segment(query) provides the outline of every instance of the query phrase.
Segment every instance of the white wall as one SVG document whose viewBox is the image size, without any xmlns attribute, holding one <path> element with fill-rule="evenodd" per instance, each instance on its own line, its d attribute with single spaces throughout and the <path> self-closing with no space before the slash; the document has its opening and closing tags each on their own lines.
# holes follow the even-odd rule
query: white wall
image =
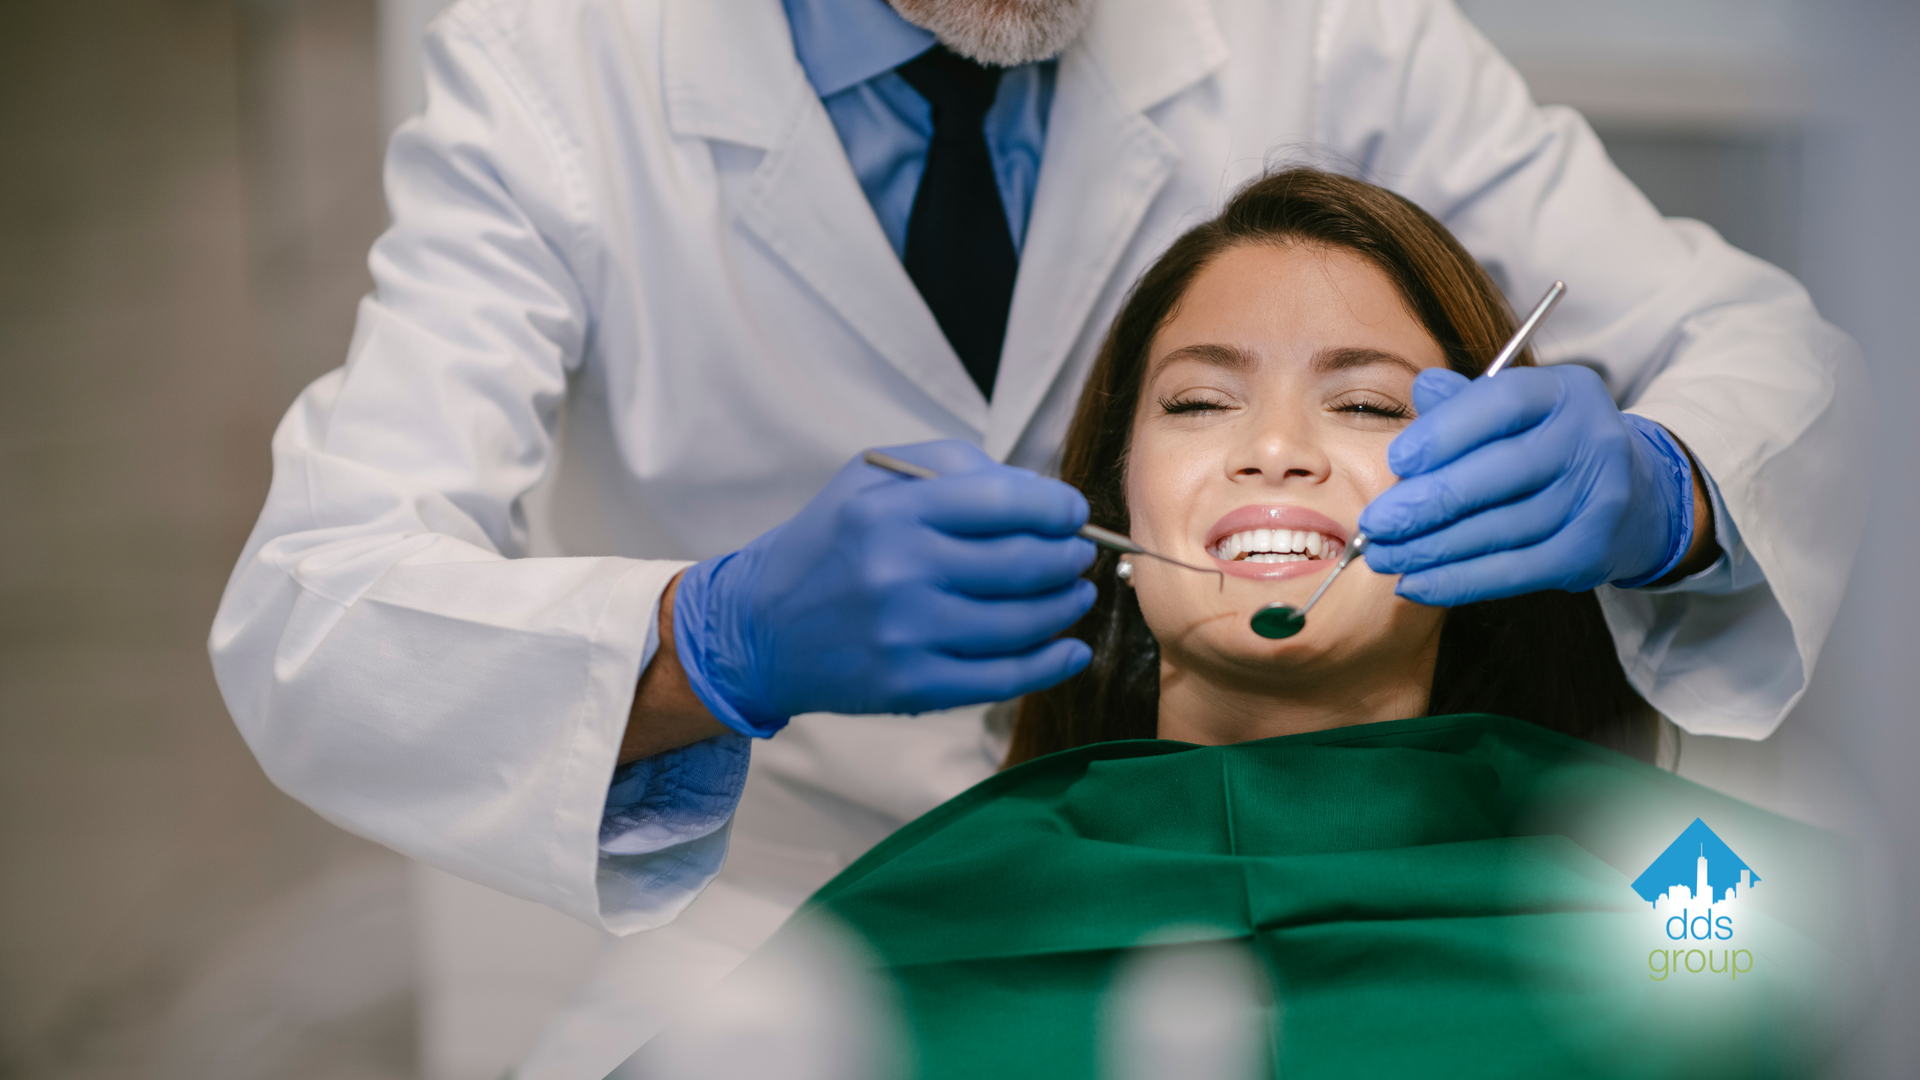
<svg viewBox="0 0 1920 1080">
<path fill-rule="evenodd" d="M 378 0 L 380 45 L 381 115 L 384 130 L 388 133 L 423 106 L 424 96 L 418 42 L 425 27 L 452 0 Z"/>
<path fill-rule="evenodd" d="M 1920 576 L 1905 555 L 1912 537 L 1920 534 L 1920 427 L 1908 415 L 1920 395 L 1913 314 L 1919 292 L 1920 211 L 1914 178 L 1920 174 L 1920 6 L 1903 0 L 1837 0 L 1819 6 L 1807 39 L 1814 96 L 1805 181 L 1803 277 L 1826 315 L 1857 338 L 1872 372 L 1881 409 L 1873 468 L 1875 499 L 1850 591 L 1808 699 L 1793 720 L 1828 731 L 1878 816 L 1880 845 L 1872 852 L 1885 889 L 1882 908 L 1870 931 L 1886 984 L 1879 1023 L 1861 1042 L 1860 1075 L 1910 1075 L 1920 1056 L 1920 931 L 1912 917 L 1920 908 L 1920 721 L 1920 661 Z"/>
</svg>

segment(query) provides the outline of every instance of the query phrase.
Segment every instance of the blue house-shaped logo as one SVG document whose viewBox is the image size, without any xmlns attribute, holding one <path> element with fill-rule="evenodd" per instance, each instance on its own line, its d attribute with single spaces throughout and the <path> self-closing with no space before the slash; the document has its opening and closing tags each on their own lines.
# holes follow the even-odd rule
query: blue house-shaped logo
<svg viewBox="0 0 1920 1080">
<path fill-rule="evenodd" d="M 1701 819 L 1696 818 L 1679 836 L 1633 883 L 1633 888 L 1646 902 L 1655 903 L 1664 895 L 1683 890 L 1689 899 L 1713 904 L 1727 898 L 1736 890 L 1742 895 L 1761 879 Z"/>
</svg>

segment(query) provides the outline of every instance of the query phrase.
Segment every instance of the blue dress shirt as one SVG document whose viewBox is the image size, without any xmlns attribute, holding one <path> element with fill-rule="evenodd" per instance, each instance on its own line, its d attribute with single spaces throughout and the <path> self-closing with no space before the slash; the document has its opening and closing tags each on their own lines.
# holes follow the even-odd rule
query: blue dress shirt
<svg viewBox="0 0 1920 1080">
<path fill-rule="evenodd" d="M 908 220 L 925 164 L 932 133 L 931 107 L 893 70 L 936 44 L 932 33 L 908 23 L 884 0 L 783 0 L 801 65 L 826 108 L 858 180 L 896 254 L 903 255 Z M 1021 248 L 1038 178 L 1057 63 L 1049 60 L 1005 70 L 985 123 L 985 134 L 1016 251 Z"/>
</svg>

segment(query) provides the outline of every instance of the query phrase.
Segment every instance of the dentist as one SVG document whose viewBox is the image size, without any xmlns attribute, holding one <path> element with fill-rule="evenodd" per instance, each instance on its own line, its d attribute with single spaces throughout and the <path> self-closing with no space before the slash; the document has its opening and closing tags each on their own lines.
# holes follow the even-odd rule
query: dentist
<svg viewBox="0 0 1920 1080">
<path fill-rule="evenodd" d="M 1859 359 L 1795 281 L 1693 222 L 1664 220 L 1615 168 L 1580 116 L 1533 104 L 1521 79 L 1447 0 L 463 0 L 426 37 L 427 107 L 391 141 L 385 182 L 393 224 L 370 254 L 374 278 L 345 365 L 306 389 L 275 433 L 273 488 L 224 596 L 209 642 L 219 683 L 240 730 L 274 782 L 336 823 L 413 857 L 629 937 L 533 1054 L 526 1075 L 605 1076 L 688 993 L 715 980 L 834 872 L 900 825 L 993 772 L 1004 743 L 996 703 L 1068 678 L 1088 660 L 1084 644 L 1056 639 L 1088 606 L 1083 499 L 1048 475 L 1086 370 L 1127 288 L 1169 241 L 1278 155 L 1307 154 L 1385 183 L 1441 218 L 1522 305 L 1560 276 L 1573 288 L 1537 347 L 1549 366 L 1474 385 L 1433 375 L 1391 460 L 1406 480 L 1367 511 L 1371 565 L 1428 604 L 1597 585 L 1628 677 L 1687 731 L 1761 738 L 1802 694 L 1843 589 L 1863 506 L 1855 485 L 1867 398 Z M 949 475 L 908 485 L 848 460 L 876 444 Z"/>
</svg>

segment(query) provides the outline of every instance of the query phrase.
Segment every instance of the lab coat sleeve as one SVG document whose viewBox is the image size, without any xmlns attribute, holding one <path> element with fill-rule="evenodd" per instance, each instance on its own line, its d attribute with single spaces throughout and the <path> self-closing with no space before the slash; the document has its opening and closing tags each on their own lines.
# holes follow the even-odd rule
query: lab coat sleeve
<svg viewBox="0 0 1920 1080">
<path fill-rule="evenodd" d="M 1317 31 L 1316 142 L 1367 177 L 1408 197 L 1443 220 L 1517 304 L 1528 307 L 1558 277 L 1568 281 L 1569 295 L 1535 341 L 1543 362 L 1581 362 L 1598 368 L 1625 408 L 1659 422 L 1686 445 L 1710 480 L 1730 540 L 1726 566 L 1676 588 L 1598 591 L 1628 677 L 1653 705 L 1691 733 L 1760 738 L 1770 733 L 1802 694 L 1840 602 L 1865 514 L 1864 465 L 1871 412 L 1862 364 L 1850 339 L 1820 318 L 1806 292 L 1789 274 L 1735 249 L 1700 222 L 1664 218 L 1613 165 L 1584 119 L 1567 108 L 1535 106 L 1522 79 L 1448 0 L 1328 0 Z"/>
<path fill-rule="evenodd" d="M 663 589 L 684 563 L 616 558 L 527 558 L 523 497 L 549 467 L 559 410 L 583 351 L 591 314 L 577 284 L 573 221 L 580 194 L 533 101 L 482 41 L 444 18 L 428 40 L 428 109 L 395 135 L 385 175 L 393 224 L 370 255 L 376 290 L 363 301 L 346 365 L 315 382 L 297 400 L 273 436 L 273 477 L 266 505 L 225 592 L 209 642 L 218 683 L 242 734 L 274 783 L 336 824 L 463 877 L 550 906 L 615 933 L 667 923 L 718 871 L 745 768 L 745 742 L 727 737 L 680 750 L 610 783 L 639 674 L 657 646 L 656 615 Z"/>
</svg>

